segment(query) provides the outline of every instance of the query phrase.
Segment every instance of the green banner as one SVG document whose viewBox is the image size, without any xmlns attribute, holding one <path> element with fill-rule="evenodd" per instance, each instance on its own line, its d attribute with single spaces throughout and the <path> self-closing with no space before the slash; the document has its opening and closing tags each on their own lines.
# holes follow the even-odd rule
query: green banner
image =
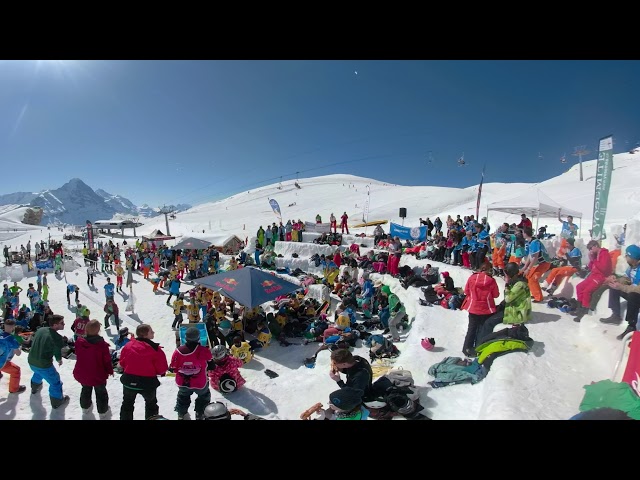
<svg viewBox="0 0 640 480">
<path fill-rule="evenodd" d="M 613 156 L 613 137 L 610 136 L 600 139 L 599 146 L 599 151 L 596 172 L 595 190 L 593 216 L 593 220 L 591 234 L 591 239 L 600 240 L 606 238 L 606 234 L 604 228 L 612 172 Z"/>
</svg>

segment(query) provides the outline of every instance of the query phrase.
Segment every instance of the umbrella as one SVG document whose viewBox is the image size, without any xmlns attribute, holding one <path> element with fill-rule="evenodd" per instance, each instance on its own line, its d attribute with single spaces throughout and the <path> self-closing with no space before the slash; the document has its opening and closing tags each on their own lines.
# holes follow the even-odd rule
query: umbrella
<svg viewBox="0 0 640 480">
<path fill-rule="evenodd" d="M 260 269 L 251 267 L 246 267 L 196 279 L 193 283 L 215 290 L 249 308 L 253 308 L 281 296 L 302 288 L 301 286 Z"/>
<path fill-rule="evenodd" d="M 172 249 L 205 249 L 212 245 L 211 242 L 191 237 L 185 237 L 177 244 Z"/>
</svg>

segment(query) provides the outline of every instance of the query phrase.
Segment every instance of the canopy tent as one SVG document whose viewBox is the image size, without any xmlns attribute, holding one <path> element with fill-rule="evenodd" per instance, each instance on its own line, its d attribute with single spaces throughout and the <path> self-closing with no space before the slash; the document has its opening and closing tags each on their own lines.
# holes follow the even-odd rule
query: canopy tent
<svg viewBox="0 0 640 480">
<path fill-rule="evenodd" d="M 211 242 L 204 240 L 192 237 L 185 237 L 172 248 L 177 249 L 193 249 L 197 250 L 201 249 L 205 249 L 211 246 Z"/>
<path fill-rule="evenodd" d="M 279 297 L 300 289 L 303 287 L 282 278 L 267 271 L 252 267 L 245 267 L 196 279 L 193 283 L 218 291 L 223 295 L 231 298 L 240 304 L 250 309 Z"/>
<path fill-rule="evenodd" d="M 487 208 L 487 214 L 491 210 L 520 215 L 524 213 L 531 217 L 536 217 L 536 232 L 538 228 L 538 221 L 540 217 L 557 217 L 559 212 L 564 216 L 571 216 L 582 219 L 582 213 L 578 211 L 565 207 L 555 201 L 539 190 L 530 190 L 521 196 L 489 204 Z"/>
<path fill-rule="evenodd" d="M 175 239 L 175 237 L 174 236 L 166 235 L 158 229 L 155 229 L 150 235 L 146 235 L 142 237 L 143 241 L 162 241 Z"/>
</svg>

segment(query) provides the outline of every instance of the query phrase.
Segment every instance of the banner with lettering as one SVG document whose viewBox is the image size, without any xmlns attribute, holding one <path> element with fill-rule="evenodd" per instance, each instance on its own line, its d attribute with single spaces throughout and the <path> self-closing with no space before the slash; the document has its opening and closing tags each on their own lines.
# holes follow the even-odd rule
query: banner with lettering
<svg viewBox="0 0 640 480">
<path fill-rule="evenodd" d="M 411 227 L 399 225 L 394 223 L 390 223 L 390 234 L 393 238 L 396 236 L 403 240 L 420 241 L 425 241 L 427 236 L 427 226 Z"/>
<path fill-rule="evenodd" d="M 599 143 L 599 151 L 596 169 L 595 188 L 593 218 L 591 234 L 591 238 L 597 240 L 601 240 L 606 237 L 604 228 L 613 166 L 613 136 L 608 136 L 601 139 Z"/>
<path fill-rule="evenodd" d="M 281 222 L 282 222 L 282 218 L 280 208 L 278 202 L 274 199 L 270 199 L 269 202 L 271 206 L 273 211 Z"/>
</svg>

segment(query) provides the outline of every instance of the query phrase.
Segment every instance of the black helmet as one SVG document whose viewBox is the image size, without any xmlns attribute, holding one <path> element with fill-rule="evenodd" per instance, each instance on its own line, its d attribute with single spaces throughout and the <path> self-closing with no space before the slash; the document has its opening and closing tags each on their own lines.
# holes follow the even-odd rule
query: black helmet
<svg viewBox="0 0 640 480">
<path fill-rule="evenodd" d="M 128 327 L 124 326 L 119 329 L 119 334 L 120 336 L 124 336 L 129 334 L 129 330 Z"/>
<path fill-rule="evenodd" d="M 231 420 L 231 415 L 226 407 L 223 403 L 216 401 L 211 403 L 205 407 L 203 414 L 205 420 Z"/>
<path fill-rule="evenodd" d="M 516 276 L 519 272 L 519 265 L 513 262 L 509 262 L 506 266 L 504 270 L 505 274 L 510 277 L 512 277 Z"/>
</svg>

